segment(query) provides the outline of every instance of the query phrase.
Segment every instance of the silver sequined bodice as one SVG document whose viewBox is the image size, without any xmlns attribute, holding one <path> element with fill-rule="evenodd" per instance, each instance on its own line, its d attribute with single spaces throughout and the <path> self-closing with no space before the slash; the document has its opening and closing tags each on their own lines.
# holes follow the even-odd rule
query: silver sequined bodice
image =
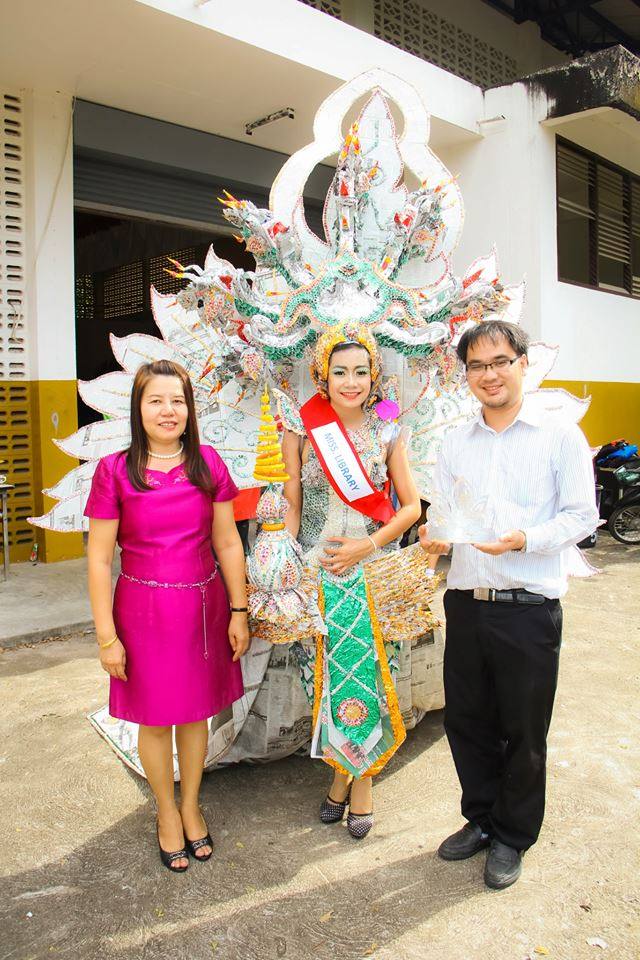
<svg viewBox="0 0 640 960">
<path fill-rule="evenodd" d="M 310 448 L 307 462 L 303 464 L 301 472 L 303 498 L 299 537 L 306 565 L 313 568 L 324 550 L 325 542 L 333 536 L 360 538 L 373 534 L 381 525 L 343 502 L 334 491 L 327 478 L 314 451 Z M 360 429 L 348 431 L 349 436 L 373 485 L 378 489 L 382 489 L 387 479 L 387 460 L 400 434 L 400 426 L 381 421 L 374 413 L 369 413 Z M 397 540 L 383 548 L 387 552 L 397 548 Z M 379 550 L 363 562 L 381 555 Z"/>
</svg>

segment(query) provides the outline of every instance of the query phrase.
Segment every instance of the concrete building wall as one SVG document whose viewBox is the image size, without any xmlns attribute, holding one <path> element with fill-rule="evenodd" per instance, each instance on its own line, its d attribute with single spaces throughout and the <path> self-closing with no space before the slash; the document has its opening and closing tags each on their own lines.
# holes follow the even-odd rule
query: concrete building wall
<svg viewBox="0 0 640 960">
<path fill-rule="evenodd" d="M 640 355 L 640 303 L 638 299 L 608 291 L 588 289 L 559 280 L 556 235 L 555 161 L 557 132 L 571 140 L 571 122 L 557 127 L 540 126 L 538 134 L 540 179 L 547 186 L 539 194 L 539 211 L 541 226 L 540 322 L 542 339 L 559 346 L 560 352 L 550 385 L 561 386 L 579 396 L 592 398 L 591 406 L 582 423 L 591 445 L 598 445 L 623 436 L 634 442 L 640 442 L 640 376 L 638 362 Z M 638 139 L 633 151 L 620 150 L 620 140 L 614 135 L 612 126 L 602 118 L 590 137 L 573 141 L 593 150 L 602 158 L 622 165 L 637 173 L 640 150 Z"/>
<path fill-rule="evenodd" d="M 13 559 L 28 559 L 37 534 L 26 522 L 28 516 L 45 508 L 41 489 L 54 484 L 69 467 L 69 460 L 51 441 L 73 432 L 77 425 L 76 402 L 73 240 L 73 201 L 71 143 L 71 98 L 61 94 L 19 90 L 6 83 L 0 85 L 3 95 L 3 155 L 2 212 L 0 219 L 0 413 L 2 424 L 0 447 L 0 470 L 14 486 L 10 499 L 9 516 Z M 78 555 L 81 537 L 37 532 L 40 555 L 50 560 Z"/>
<path fill-rule="evenodd" d="M 483 3 L 479 3 L 475 0 L 456 0 L 455 4 L 447 0 L 416 0 L 421 6 L 483 41 L 510 55 L 516 62 L 517 75 L 522 76 L 543 68 L 562 62 L 566 57 L 552 46 L 541 39 L 538 25 L 530 22 L 517 25 L 507 16 Z"/>
<path fill-rule="evenodd" d="M 341 0 L 340 6 L 343 21 L 373 35 L 376 28 L 376 11 L 382 11 L 392 38 L 394 26 L 400 35 L 403 21 L 407 26 L 407 33 L 417 48 L 420 42 L 420 29 L 414 28 L 419 19 L 416 7 L 426 12 L 429 36 L 435 40 L 435 45 L 430 47 L 428 39 L 423 52 L 427 59 L 442 52 L 434 49 L 437 44 L 437 36 L 444 26 L 445 42 L 457 39 L 448 28 L 454 27 L 463 44 L 471 37 L 507 55 L 515 63 L 513 79 L 561 62 L 566 59 L 564 55 L 542 39 L 538 25 L 531 22 L 517 25 L 507 16 L 476 0 L 459 0 L 455 3 L 445 0 L 417 0 L 409 5 L 400 0 Z M 320 11 L 326 7 L 322 0 L 302 0 Z M 413 47 L 412 52 L 419 56 L 418 50 Z"/>
<path fill-rule="evenodd" d="M 476 141 L 445 150 L 442 158 L 459 181 L 465 205 L 465 225 L 460 244 L 453 257 L 455 272 L 461 274 L 475 257 L 489 252 L 495 244 L 502 278 L 506 284 L 518 283 L 524 278 L 527 284 L 523 323 L 534 338 L 541 338 L 541 244 L 555 241 L 555 236 L 543 238 L 538 208 L 541 193 L 550 190 L 555 194 L 554 182 L 540 177 L 541 144 L 538 133 L 537 105 L 529 99 L 522 84 L 490 91 L 485 94 L 483 116 L 479 125 L 480 135 Z"/>
<path fill-rule="evenodd" d="M 479 123 L 484 135 L 475 142 L 455 145 L 441 153 L 442 159 L 459 178 L 466 209 L 465 230 L 453 261 L 457 273 L 463 271 L 473 257 L 496 244 L 502 276 L 506 283 L 527 279 L 523 324 L 532 337 L 560 347 L 558 360 L 548 384 L 562 387 L 579 396 L 592 396 L 593 400 L 583 425 L 591 443 L 596 446 L 618 435 L 640 441 L 640 389 L 637 358 L 640 354 L 640 304 L 636 298 L 583 287 L 558 280 L 556 193 L 556 135 L 560 135 L 637 174 L 640 170 L 639 130 L 636 121 L 611 109 L 549 125 L 546 121 L 548 103 L 543 95 L 532 95 L 523 83 L 485 92 L 484 122 Z"/>
</svg>

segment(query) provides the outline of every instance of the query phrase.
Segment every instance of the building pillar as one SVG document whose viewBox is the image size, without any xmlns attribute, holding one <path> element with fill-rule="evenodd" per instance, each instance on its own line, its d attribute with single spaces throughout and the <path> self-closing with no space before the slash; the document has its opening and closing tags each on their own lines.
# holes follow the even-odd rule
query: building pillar
<svg viewBox="0 0 640 960">
<path fill-rule="evenodd" d="M 32 338 L 31 401 L 34 477 L 34 496 L 36 513 L 46 512 L 55 502 L 42 494 L 42 490 L 52 486 L 69 470 L 78 464 L 52 443 L 54 439 L 64 438 L 77 429 L 77 394 L 75 338 L 73 180 L 73 99 L 65 94 L 35 91 L 31 96 L 27 146 L 29 202 L 29 262 L 35 266 L 28 279 L 28 331 Z M 60 533 L 38 529 L 37 540 L 41 559 L 47 562 L 81 556 L 83 552 L 82 534 L 78 533 Z"/>
</svg>

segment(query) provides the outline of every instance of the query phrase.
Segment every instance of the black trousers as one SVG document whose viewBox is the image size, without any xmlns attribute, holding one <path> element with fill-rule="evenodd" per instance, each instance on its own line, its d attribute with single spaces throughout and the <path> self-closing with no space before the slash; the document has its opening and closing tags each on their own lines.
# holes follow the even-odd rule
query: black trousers
<svg viewBox="0 0 640 960">
<path fill-rule="evenodd" d="M 446 641 L 444 661 L 445 705 L 445 728 L 462 789 L 462 815 L 469 821 L 480 825 L 487 833 L 514 848 L 523 851 L 536 842 L 543 820 L 545 803 L 546 741 L 556 689 L 563 613 L 559 601 L 550 599 L 539 605 L 479 601 L 462 591 L 450 590 L 445 593 Z"/>
</svg>

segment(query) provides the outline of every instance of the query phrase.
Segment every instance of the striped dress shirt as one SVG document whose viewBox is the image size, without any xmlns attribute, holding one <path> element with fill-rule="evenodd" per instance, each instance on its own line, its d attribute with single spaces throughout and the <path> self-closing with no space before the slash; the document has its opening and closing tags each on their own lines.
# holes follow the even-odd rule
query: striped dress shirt
<svg viewBox="0 0 640 960">
<path fill-rule="evenodd" d="M 498 556 L 485 555 L 469 544 L 454 544 L 447 584 L 450 589 L 471 589 L 482 587 L 500 589 L 523 588 L 551 599 L 560 598 L 567 591 L 567 575 L 581 563 L 575 545 L 595 530 L 599 520 L 595 499 L 595 487 L 591 455 L 586 439 L 577 425 L 562 423 L 529 407 L 525 398 L 517 418 L 499 434 L 487 425 L 481 411 L 474 420 L 448 432 L 445 436 L 435 471 L 434 488 L 444 497 L 450 496 L 455 480 L 461 477 L 467 481 L 475 498 L 488 497 L 488 525 L 493 527 L 496 539 L 509 530 L 523 530 L 527 539 L 526 553 L 510 551 Z"/>
</svg>

